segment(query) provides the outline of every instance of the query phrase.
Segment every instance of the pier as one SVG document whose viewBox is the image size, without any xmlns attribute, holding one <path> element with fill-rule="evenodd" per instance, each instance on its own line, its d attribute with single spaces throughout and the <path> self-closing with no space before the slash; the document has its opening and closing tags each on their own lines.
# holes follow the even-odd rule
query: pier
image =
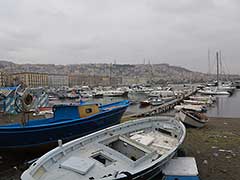
<svg viewBox="0 0 240 180">
<path fill-rule="evenodd" d="M 121 121 L 124 122 L 129 120 L 132 119 L 140 117 L 153 116 L 161 114 L 173 109 L 176 105 L 180 104 L 183 100 L 187 99 L 189 96 L 194 95 L 197 91 L 197 89 L 195 88 L 189 92 L 185 94 L 184 94 L 176 99 L 173 100 L 156 107 L 146 111 L 139 113 L 128 115 L 123 117 Z"/>
</svg>

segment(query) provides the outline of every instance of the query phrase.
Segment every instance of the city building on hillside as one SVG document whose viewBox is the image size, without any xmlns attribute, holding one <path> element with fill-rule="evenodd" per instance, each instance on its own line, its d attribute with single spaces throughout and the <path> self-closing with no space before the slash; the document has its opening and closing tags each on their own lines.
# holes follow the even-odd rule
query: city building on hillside
<svg viewBox="0 0 240 180">
<path fill-rule="evenodd" d="M 69 75 L 69 85 L 70 87 L 77 86 L 81 86 L 85 85 L 92 86 L 109 86 L 109 85 L 113 86 L 118 85 L 122 83 L 122 78 L 120 77 L 111 77 L 111 78 L 108 76 L 90 75 L 76 74 L 75 74 L 71 74 L 73 75 Z"/>
<path fill-rule="evenodd" d="M 69 86 L 69 79 L 68 75 L 64 74 L 49 74 L 48 77 L 48 86 L 50 87 L 54 87 L 56 88 L 65 86 Z"/>
<path fill-rule="evenodd" d="M 69 85 L 70 87 L 77 86 L 86 85 L 90 85 L 91 83 L 91 79 L 93 79 L 89 76 L 80 74 L 71 74 L 73 75 L 69 75 Z"/>
<path fill-rule="evenodd" d="M 17 73 L 11 74 L 11 80 L 13 85 L 15 85 L 22 84 L 23 86 L 30 87 L 44 87 L 48 86 L 48 74 L 46 73 L 27 72 L 26 72 L 20 72 L 22 73 Z"/>
</svg>

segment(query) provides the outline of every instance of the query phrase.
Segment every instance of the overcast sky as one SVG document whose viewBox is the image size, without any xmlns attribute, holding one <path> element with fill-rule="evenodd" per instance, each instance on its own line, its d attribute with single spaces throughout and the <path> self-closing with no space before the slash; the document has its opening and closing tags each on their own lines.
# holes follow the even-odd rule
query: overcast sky
<svg viewBox="0 0 240 180">
<path fill-rule="evenodd" d="M 43 0 L 0 0 L 0 59 L 11 60 L 17 63 L 49 63 L 62 64 L 85 63 L 113 63 L 115 59 L 117 63 L 143 63 L 145 57 L 146 62 L 151 61 L 151 63 L 168 63 L 174 65 L 178 65 L 198 71 L 207 72 L 208 68 L 207 51 L 211 49 L 211 71 L 213 68 L 214 54 L 216 50 L 221 49 L 226 70 L 232 73 L 240 73 L 240 0 Z"/>
</svg>

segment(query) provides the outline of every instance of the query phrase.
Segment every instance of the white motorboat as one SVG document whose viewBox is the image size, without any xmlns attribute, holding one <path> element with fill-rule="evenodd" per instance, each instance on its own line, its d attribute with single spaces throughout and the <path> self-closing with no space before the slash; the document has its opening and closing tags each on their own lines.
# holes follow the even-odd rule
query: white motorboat
<svg viewBox="0 0 240 180">
<path fill-rule="evenodd" d="M 169 96 L 167 97 L 162 97 L 162 99 L 165 103 L 173 100 L 177 98 L 174 96 Z"/>
<path fill-rule="evenodd" d="M 184 100 L 182 101 L 186 104 L 199 105 L 209 105 L 213 104 L 213 101 L 209 100 L 207 101 L 193 100 Z"/>
<path fill-rule="evenodd" d="M 202 90 L 197 91 L 200 93 L 206 95 L 227 95 L 227 96 L 231 94 L 227 91 L 221 91 L 217 88 L 206 88 Z"/>
<path fill-rule="evenodd" d="M 128 96 L 128 92 L 127 91 L 113 90 L 109 90 L 107 91 L 103 91 L 103 96 L 114 97 L 127 97 Z"/>
<path fill-rule="evenodd" d="M 185 104 L 181 104 L 183 105 L 178 105 L 173 108 L 178 111 L 179 111 L 183 109 L 186 110 L 190 110 L 198 112 L 203 112 L 207 111 L 206 107 L 203 105 L 197 105 Z"/>
<path fill-rule="evenodd" d="M 166 97 L 171 97 L 175 96 L 175 93 L 171 90 L 155 90 L 157 91 L 153 91 L 147 96 L 152 97 L 163 97 L 161 98 Z"/>
<path fill-rule="evenodd" d="M 216 102 L 216 97 L 212 96 L 190 96 L 189 98 L 190 100 L 203 101 L 209 101 L 210 100 L 214 102 L 215 100 Z"/>
<path fill-rule="evenodd" d="M 171 117 L 158 117 L 156 116 L 127 122 L 102 130 L 62 145 L 59 139 L 59 146 L 46 154 L 40 158 L 34 163 L 22 174 L 21 179 L 24 180 L 49 180 L 53 179 L 64 180 L 105 180 L 144 179 L 149 179 L 159 174 L 164 166 L 175 154 L 185 138 L 186 130 L 183 124 L 179 121 Z"/>
<path fill-rule="evenodd" d="M 153 98 L 150 100 L 150 104 L 153 106 L 157 106 L 161 105 L 165 103 L 165 101 L 160 98 Z"/>
<path fill-rule="evenodd" d="M 181 121 L 187 125 L 194 127 L 200 128 L 204 126 L 205 126 L 205 125 L 208 121 L 208 117 L 206 116 L 202 113 L 195 112 L 193 111 L 189 111 L 181 110 L 176 114 L 176 118 Z"/>
<path fill-rule="evenodd" d="M 218 84 L 218 89 L 221 91 L 226 91 L 230 93 L 234 93 L 232 92 L 237 88 L 234 86 L 233 85 L 231 82 L 226 82 L 224 83 L 220 81 Z"/>
<path fill-rule="evenodd" d="M 80 96 L 83 98 L 92 98 L 93 96 L 91 92 L 89 91 L 90 92 L 86 91 L 82 91 L 81 93 L 80 91 Z"/>
</svg>

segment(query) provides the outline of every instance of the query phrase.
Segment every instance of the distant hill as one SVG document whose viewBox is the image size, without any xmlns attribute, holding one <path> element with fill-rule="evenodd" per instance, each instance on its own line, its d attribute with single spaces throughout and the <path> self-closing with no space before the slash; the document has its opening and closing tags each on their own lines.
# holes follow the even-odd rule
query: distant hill
<svg viewBox="0 0 240 180">
<path fill-rule="evenodd" d="M 114 76 L 119 76 L 127 78 L 137 78 L 139 79 L 144 78 L 157 83 L 171 82 L 175 83 L 182 82 L 205 82 L 209 79 L 215 79 L 215 75 L 209 75 L 199 72 L 195 72 L 182 67 L 169 65 L 169 64 L 125 64 L 72 64 L 66 65 L 44 64 L 17 64 L 12 62 L 6 61 L 0 61 L 0 70 L 10 73 L 21 72 L 41 72 L 53 74 L 82 74 L 91 75 Z M 230 76 L 235 78 L 240 76 Z"/>
<path fill-rule="evenodd" d="M 11 67 L 15 65 L 13 62 L 5 61 L 4 60 L 0 60 L 0 69 L 3 69 L 7 67 Z"/>
</svg>

